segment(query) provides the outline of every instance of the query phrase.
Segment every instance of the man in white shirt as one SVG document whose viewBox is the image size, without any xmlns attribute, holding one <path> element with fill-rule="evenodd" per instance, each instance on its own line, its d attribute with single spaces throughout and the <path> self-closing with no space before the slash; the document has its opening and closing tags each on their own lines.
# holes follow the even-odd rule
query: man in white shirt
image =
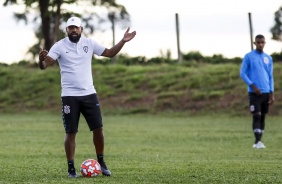
<svg viewBox="0 0 282 184">
<path fill-rule="evenodd" d="M 101 166 L 102 175 L 110 176 L 111 174 L 104 161 L 104 139 L 102 119 L 98 98 L 93 84 L 92 69 L 91 65 L 93 54 L 106 57 L 113 57 L 121 50 L 125 43 L 129 41 L 135 37 L 136 33 L 135 31 L 130 33 L 128 28 L 124 34 L 123 39 L 110 49 L 106 48 L 95 41 L 81 35 L 83 29 L 81 20 L 77 17 L 68 18 L 66 31 L 68 36 L 54 44 L 51 48 L 49 52 L 41 48 L 39 55 L 39 65 L 40 69 L 45 69 L 57 60 L 60 66 L 62 93 L 61 91 L 62 107 L 62 117 L 66 134 L 64 142 L 65 149 L 68 165 L 68 177 L 73 178 L 78 178 L 74 165 L 75 145 L 75 139 L 78 128 L 80 113 L 82 113 L 85 118 L 91 132 L 93 132 L 93 141 L 96 151 L 97 159 Z"/>
</svg>

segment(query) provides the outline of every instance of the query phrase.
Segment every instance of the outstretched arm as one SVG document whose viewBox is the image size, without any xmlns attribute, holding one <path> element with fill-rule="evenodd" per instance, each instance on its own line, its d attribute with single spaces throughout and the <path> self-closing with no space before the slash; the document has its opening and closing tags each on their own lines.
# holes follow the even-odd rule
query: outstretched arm
<svg viewBox="0 0 282 184">
<path fill-rule="evenodd" d="M 39 60 L 39 68 L 42 70 L 47 68 L 48 66 L 53 64 L 54 62 L 54 61 L 51 57 L 47 56 L 48 52 L 47 50 L 42 50 L 44 49 L 40 47 Z"/>
<path fill-rule="evenodd" d="M 121 50 L 125 43 L 129 41 L 135 37 L 136 33 L 136 31 L 131 32 L 131 33 L 129 32 L 130 28 L 128 28 L 124 34 L 124 36 L 121 41 L 116 44 L 116 45 L 109 49 L 106 48 L 102 54 L 102 56 L 107 57 L 113 57 Z"/>
</svg>

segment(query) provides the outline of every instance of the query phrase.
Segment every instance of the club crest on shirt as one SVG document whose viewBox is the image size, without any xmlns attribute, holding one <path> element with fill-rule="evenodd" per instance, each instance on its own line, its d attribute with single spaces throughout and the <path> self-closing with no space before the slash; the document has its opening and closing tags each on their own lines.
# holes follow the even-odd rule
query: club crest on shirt
<svg viewBox="0 0 282 184">
<path fill-rule="evenodd" d="M 264 63 L 267 64 L 269 63 L 269 59 L 266 57 L 264 57 Z"/>
<path fill-rule="evenodd" d="M 87 54 L 88 50 L 88 46 L 84 46 L 83 48 L 84 52 L 86 52 Z"/>
</svg>

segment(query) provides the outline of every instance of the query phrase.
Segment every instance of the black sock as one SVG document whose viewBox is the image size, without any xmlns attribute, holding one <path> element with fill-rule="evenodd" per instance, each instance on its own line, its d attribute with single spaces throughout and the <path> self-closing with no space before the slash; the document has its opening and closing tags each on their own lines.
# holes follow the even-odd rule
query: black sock
<svg viewBox="0 0 282 184">
<path fill-rule="evenodd" d="M 261 134 L 261 130 L 260 125 L 261 115 L 259 114 L 253 114 L 253 130 L 255 138 L 255 144 L 260 141 Z"/>
<path fill-rule="evenodd" d="M 97 154 L 97 158 L 99 163 L 103 163 L 104 161 L 104 157 L 103 159 L 104 155 L 102 154 Z"/>
<path fill-rule="evenodd" d="M 75 169 L 74 166 L 74 161 L 72 160 L 70 161 L 68 161 L 68 171 L 70 171 L 74 169 Z"/>
<path fill-rule="evenodd" d="M 260 139 L 261 139 L 264 132 L 265 124 L 265 114 L 261 114 L 260 126 L 261 130 Z"/>
<path fill-rule="evenodd" d="M 260 140 L 261 140 L 264 132 L 264 130 L 261 130 L 260 136 Z"/>
<path fill-rule="evenodd" d="M 255 144 L 259 142 L 261 139 L 261 133 L 257 132 L 254 132 L 255 138 Z"/>
</svg>

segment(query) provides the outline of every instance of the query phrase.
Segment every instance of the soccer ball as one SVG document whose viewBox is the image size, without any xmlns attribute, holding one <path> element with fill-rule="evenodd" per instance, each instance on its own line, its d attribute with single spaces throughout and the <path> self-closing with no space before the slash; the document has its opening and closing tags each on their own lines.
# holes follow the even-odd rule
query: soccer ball
<svg viewBox="0 0 282 184">
<path fill-rule="evenodd" d="M 87 177 L 87 178 L 94 177 L 98 176 L 101 172 L 101 167 L 97 160 L 92 159 L 88 159 L 84 161 L 81 165 L 80 169 L 82 176 Z"/>
</svg>

